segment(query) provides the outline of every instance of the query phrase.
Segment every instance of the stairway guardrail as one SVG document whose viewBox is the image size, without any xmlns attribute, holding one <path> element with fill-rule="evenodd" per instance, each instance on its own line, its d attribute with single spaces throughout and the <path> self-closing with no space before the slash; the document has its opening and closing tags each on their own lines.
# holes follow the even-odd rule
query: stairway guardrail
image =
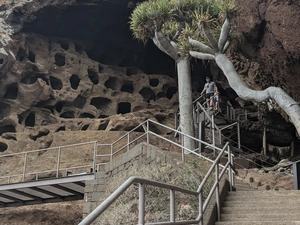
<svg viewBox="0 0 300 225">
<path fill-rule="evenodd" d="M 100 148 L 106 146 L 109 148 L 109 153 L 105 152 L 104 154 L 97 154 L 96 156 L 97 160 L 96 165 L 96 170 L 101 172 L 101 166 L 104 166 L 122 151 L 125 150 L 127 151 L 135 145 L 139 143 L 138 141 L 145 137 L 145 142 L 155 144 L 157 143 L 153 143 L 150 137 L 154 136 L 156 137 L 155 141 L 158 139 L 165 141 L 181 149 L 182 160 L 184 161 L 185 155 L 187 153 L 193 154 L 210 162 L 214 162 L 215 161 L 197 152 L 199 150 L 198 148 L 193 150 L 184 147 L 184 145 L 171 140 L 169 137 L 165 137 L 151 130 L 151 126 L 154 127 L 153 125 L 160 127 L 162 129 L 166 129 L 169 133 L 176 132 L 183 137 L 187 137 L 193 140 L 198 144 L 200 143 L 207 147 L 218 151 L 222 151 L 221 148 L 191 136 L 183 133 L 179 131 L 157 122 L 149 119 L 136 127 L 112 143 L 110 144 L 97 144 L 97 147 Z M 136 131 L 140 129 L 140 127 L 144 127 L 144 132 L 136 137 L 131 141 L 131 134 Z M 120 144 L 125 138 L 125 142 Z M 108 157 L 109 159 L 104 160 Z M 119 145 L 122 146 L 115 147 Z"/>
<path fill-rule="evenodd" d="M 5 163 L 10 164 L 7 169 L 6 173 L 11 173 L 11 163 L 12 164 L 16 164 L 14 167 L 12 172 L 17 171 L 13 174 L 7 175 L 0 177 L 0 180 L 6 179 L 8 183 L 14 182 L 12 178 L 16 179 L 16 182 L 23 182 L 27 180 L 27 176 L 31 180 L 33 179 L 38 180 L 41 174 L 47 174 L 52 173 L 51 177 L 56 177 L 67 176 L 72 171 L 76 171 L 76 173 L 89 173 L 91 169 L 95 171 L 96 163 L 95 165 L 96 159 L 97 144 L 96 140 L 91 142 L 87 142 L 55 147 L 29 151 L 25 152 L 8 154 L 4 155 L 0 155 L 1 170 L 5 172 Z M 69 155 L 74 153 L 74 149 L 80 146 L 80 151 L 77 151 L 78 154 L 77 161 L 70 161 Z M 85 152 L 81 149 L 86 147 Z M 86 153 L 88 158 L 84 158 Z M 40 168 L 35 168 L 38 164 Z M 65 166 L 69 164 L 71 166 Z M 63 176 L 62 173 L 66 173 Z"/>
<path fill-rule="evenodd" d="M 139 184 L 138 225 L 174 225 L 197 224 L 203 225 L 204 214 L 213 197 L 214 193 L 216 197 L 217 215 L 217 220 L 220 220 L 221 209 L 219 195 L 219 188 L 220 182 L 228 169 L 230 188 L 231 192 L 234 185 L 234 178 L 233 159 L 230 148 L 229 143 L 226 143 L 215 160 L 196 191 L 189 190 L 173 185 L 163 183 L 147 179 L 136 177 L 132 177 L 127 180 L 104 201 L 85 218 L 78 225 L 89 225 L 99 217 L 113 202 L 133 184 Z M 145 223 L 145 191 L 146 185 L 170 190 L 170 221 L 161 222 Z M 175 221 L 175 191 L 199 197 L 199 212 L 197 217 L 189 220 Z M 203 190 L 205 185 L 211 176 L 215 176 L 215 181 L 210 191 L 205 200 L 204 199 Z M 227 154 L 228 161 L 221 171 L 219 162 L 221 158 L 225 155 L 223 154 Z"/>
</svg>

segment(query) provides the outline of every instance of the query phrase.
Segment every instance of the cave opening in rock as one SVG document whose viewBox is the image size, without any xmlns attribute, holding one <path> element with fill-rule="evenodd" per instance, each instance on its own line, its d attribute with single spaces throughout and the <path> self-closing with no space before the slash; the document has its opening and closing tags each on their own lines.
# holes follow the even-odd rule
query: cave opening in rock
<svg viewBox="0 0 300 225">
<path fill-rule="evenodd" d="M 118 88 L 119 81 L 118 78 L 114 77 L 109 77 L 109 79 L 104 83 L 105 87 L 109 88 L 113 90 L 117 90 Z"/>
<path fill-rule="evenodd" d="M 89 113 L 84 113 L 80 114 L 79 118 L 95 118 L 95 116 Z"/>
<path fill-rule="evenodd" d="M 24 78 L 21 79 L 21 83 L 28 84 L 34 84 L 37 80 L 39 78 L 46 82 L 47 85 L 49 85 L 49 81 L 47 79 L 45 74 L 35 74 L 34 72 L 30 72 L 24 71 L 26 72 L 23 72 L 21 76 Z"/>
<path fill-rule="evenodd" d="M 94 106 L 98 109 L 102 110 L 105 114 L 107 112 L 112 102 L 110 99 L 101 97 L 96 97 L 91 99 L 91 103 L 90 104 Z"/>
<path fill-rule="evenodd" d="M 55 110 L 60 113 L 61 112 L 64 105 L 64 102 L 58 102 L 56 106 L 55 105 Z"/>
<path fill-rule="evenodd" d="M 166 95 L 168 99 L 171 99 L 174 95 L 175 94 L 176 94 L 178 90 L 177 87 L 169 87 L 167 90 L 167 94 Z"/>
<path fill-rule="evenodd" d="M 3 58 L 0 58 L 0 64 L 3 64 L 4 61 Z"/>
<path fill-rule="evenodd" d="M 59 79 L 55 77 L 51 76 L 50 77 L 50 84 L 53 90 L 61 90 L 63 87 L 62 81 Z"/>
<path fill-rule="evenodd" d="M 6 99 L 10 99 L 14 100 L 17 99 L 18 93 L 18 88 L 17 84 L 13 84 L 8 87 L 6 92 L 4 96 Z"/>
<path fill-rule="evenodd" d="M 146 102 L 150 103 L 150 100 L 156 100 L 156 96 L 154 91 L 151 89 L 147 87 L 146 87 L 142 89 L 138 92 L 143 96 L 143 100 Z"/>
<path fill-rule="evenodd" d="M 162 98 L 166 97 L 166 93 L 163 91 L 158 93 L 157 94 L 157 100 L 161 98 Z"/>
<path fill-rule="evenodd" d="M 125 114 L 131 112 L 131 104 L 128 102 L 120 102 L 118 106 L 117 114 Z"/>
<path fill-rule="evenodd" d="M 99 83 L 99 78 L 97 72 L 93 71 L 95 70 L 89 69 L 88 70 L 88 76 L 92 83 L 96 85 Z"/>
<path fill-rule="evenodd" d="M 98 129 L 99 130 L 105 130 L 107 128 L 109 121 L 110 120 L 104 120 L 106 121 L 102 121 L 99 126 Z"/>
<path fill-rule="evenodd" d="M 74 107 L 82 109 L 86 103 L 86 98 L 83 97 L 79 95 L 74 101 L 73 104 Z"/>
<path fill-rule="evenodd" d="M 10 105 L 3 103 L 0 102 L 0 110 L 1 108 L 0 113 L 0 120 L 1 120 L 9 116 L 11 112 L 10 108 L 11 109 Z"/>
<path fill-rule="evenodd" d="M 29 53 L 28 57 L 29 61 L 33 62 L 34 64 L 35 62 L 35 54 L 33 52 L 29 51 Z"/>
<path fill-rule="evenodd" d="M 26 51 L 22 48 L 19 48 L 19 49 L 17 53 L 16 59 L 20 62 L 23 62 L 27 57 Z"/>
<path fill-rule="evenodd" d="M 26 118 L 25 122 L 25 126 L 32 127 L 36 126 L 35 125 L 35 113 L 34 112 L 30 112 L 28 116 Z"/>
<path fill-rule="evenodd" d="M 157 87 L 159 83 L 159 79 L 155 78 L 153 78 L 149 80 L 149 82 L 150 86 L 155 87 Z"/>
<path fill-rule="evenodd" d="M 6 143 L 0 142 L 0 152 L 3 152 L 7 150 L 8 149 L 8 145 Z"/>
<path fill-rule="evenodd" d="M 60 67 L 64 66 L 66 62 L 65 60 L 65 56 L 63 54 L 59 53 L 58 52 L 55 56 L 55 65 L 59 66 Z"/>
<path fill-rule="evenodd" d="M 85 131 L 89 128 L 90 124 L 85 124 L 87 125 L 82 126 L 81 130 Z"/>
<path fill-rule="evenodd" d="M 63 113 L 59 116 L 62 118 L 74 118 L 75 117 L 73 112 L 70 112 L 68 111 Z"/>
<path fill-rule="evenodd" d="M 78 76 L 74 74 L 70 77 L 70 84 L 72 89 L 77 90 L 78 87 L 80 83 L 80 80 Z"/>
<path fill-rule="evenodd" d="M 16 131 L 15 127 L 12 125 L 6 125 L 1 127 L 0 128 L 0 135 L 2 135 L 4 133 L 8 133 L 12 132 L 15 133 Z"/>
<path fill-rule="evenodd" d="M 122 85 L 121 90 L 122 91 L 130 93 L 133 93 L 134 90 L 132 82 L 126 82 Z"/>
</svg>

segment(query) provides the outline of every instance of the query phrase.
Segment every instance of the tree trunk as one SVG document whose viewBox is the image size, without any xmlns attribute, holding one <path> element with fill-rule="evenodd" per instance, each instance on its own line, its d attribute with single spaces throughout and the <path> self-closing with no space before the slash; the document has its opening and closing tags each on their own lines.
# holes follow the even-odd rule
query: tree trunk
<svg viewBox="0 0 300 225">
<path fill-rule="evenodd" d="M 180 123 L 181 131 L 185 134 L 187 134 L 193 137 L 194 137 L 194 133 L 193 112 L 192 89 L 191 79 L 190 62 L 189 58 L 187 57 L 183 57 L 178 60 L 177 64 L 178 76 L 178 85 L 179 101 L 180 119 Z M 184 143 L 183 142 L 184 147 L 189 148 L 187 149 L 194 150 L 195 148 L 195 141 L 187 137 L 182 138 Z"/>
<path fill-rule="evenodd" d="M 214 57 L 217 64 L 221 69 L 228 80 L 229 84 L 238 95 L 240 97 L 245 100 L 250 100 L 258 102 L 261 102 L 270 98 L 274 100 L 283 111 L 288 115 L 290 120 L 294 125 L 300 138 L 300 105 L 296 102 L 287 94 L 279 87 L 269 87 L 262 91 L 258 91 L 250 89 L 247 87 L 238 75 L 231 61 L 223 54 L 218 54 Z"/>
</svg>

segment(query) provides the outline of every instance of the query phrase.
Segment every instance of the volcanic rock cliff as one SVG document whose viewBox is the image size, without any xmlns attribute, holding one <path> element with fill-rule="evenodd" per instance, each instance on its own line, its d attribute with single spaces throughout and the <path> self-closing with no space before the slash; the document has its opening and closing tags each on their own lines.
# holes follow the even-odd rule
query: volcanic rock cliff
<svg viewBox="0 0 300 225">
<path fill-rule="evenodd" d="M 160 51 L 150 42 L 144 45 L 134 40 L 129 30 L 128 19 L 136 3 L 118 0 L 104 1 L 82 0 L 54 1 L 46 0 L 42 1 L 22 0 L 8 1 L 0 0 L 0 27 L 1 31 L 0 74 L 0 143 L 0 151 L 13 151 L 9 144 L 17 140 L 20 132 L 28 133 L 27 141 L 35 144 L 35 148 L 48 147 L 52 144 L 51 133 L 67 130 L 129 130 L 149 117 L 172 126 L 178 105 L 176 74 L 174 62 Z M 297 101 L 300 101 L 298 92 L 300 71 L 300 28 L 300 5 L 298 1 L 274 0 L 237 0 L 240 9 L 234 22 L 236 37 L 228 54 L 240 75 L 249 86 L 257 90 L 272 86 L 280 86 Z M 263 104 L 257 107 L 263 114 L 263 120 L 255 123 L 244 123 L 243 128 L 248 131 L 243 134 L 245 140 L 256 140 L 262 137 L 262 126 L 270 126 L 268 143 L 279 146 L 285 146 L 296 140 L 294 128 L 286 119 L 282 112 L 264 110 Z M 223 88 L 227 97 L 234 102 L 237 97 L 227 84 L 224 77 L 215 65 L 193 61 L 193 72 L 192 76 L 195 95 L 202 90 L 205 76 L 211 74 Z M 248 104 L 240 101 L 239 107 Z M 259 149 L 261 144 L 252 146 Z"/>
</svg>

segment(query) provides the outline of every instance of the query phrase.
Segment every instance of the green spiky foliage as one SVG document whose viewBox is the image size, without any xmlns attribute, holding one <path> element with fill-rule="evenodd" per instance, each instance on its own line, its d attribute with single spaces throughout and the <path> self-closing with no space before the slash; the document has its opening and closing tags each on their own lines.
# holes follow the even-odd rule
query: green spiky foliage
<svg viewBox="0 0 300 225">
<path fill-rule="evenodd" d="M 206 40 L 202 34 L 201 27 L 205 26 L 210 29 L 217 39 L 220 31 L 222 21 L 220 19 L 220 15 L 226 15 L 236 10 L 235 0 L 149 0 L 138 5 L 133 12 L 130 18 L 130 28 L 132 31 L 135 38 L 144 42 L 154 37 L 155 30 L 161 30 L 169 40 L 175 42 L 179 50 L 180 54 L 187 54 L 192 48 L 188 42 L 188 37 L 191 37 L 202 42 L 206 43 Z"/>
</svg>

